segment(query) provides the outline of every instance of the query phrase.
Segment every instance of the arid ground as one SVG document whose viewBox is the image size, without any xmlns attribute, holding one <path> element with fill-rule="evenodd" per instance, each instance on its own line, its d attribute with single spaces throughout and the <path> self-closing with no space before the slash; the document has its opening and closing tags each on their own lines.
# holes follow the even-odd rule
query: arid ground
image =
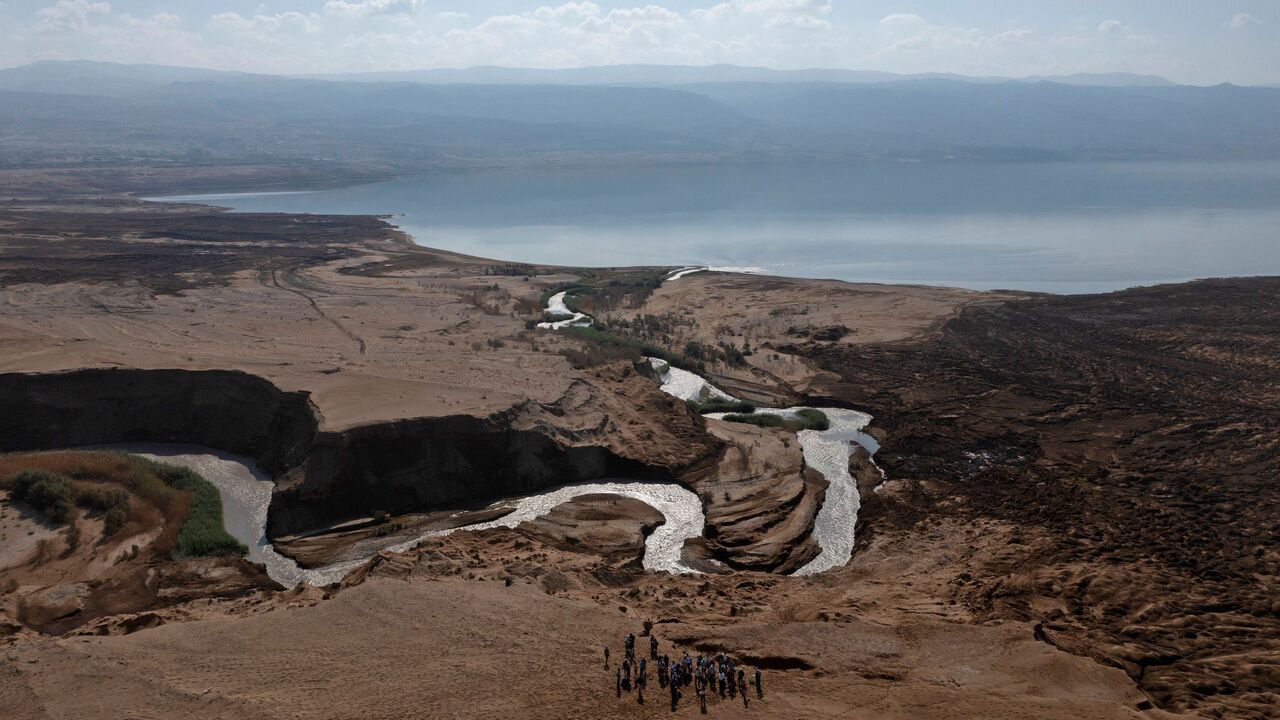
<svg viewBox="0 0 1280 720">
<path fill-rule="evenodd" d="M 700 497 L 707 535 L 685 547 L 684 558 L 707 573 L 674 576 L 641 568 L 645 537 L 663 517 L 639 501 L 586 495 L 518 528 L 454 533 L 402 553 L 383 553 L 333 586 L 283 589 L 243 559 L 177 559 L 153 547 L 163 521 L 126 538 L 65 548 L 65 532 L 6 502 L 0 520 L 0 718 L 571 718 L 670 716 L 664 691 L 616 696 L 600 650 L 649 625 L 668 653 L 727 653 L 764 673 L 763 699 L 712 702 L 712 716 L 786 718 L 1280 718 L 1280 490 L 1280 279 L 1211 280 L 1094 296 L 1060 297 L 698 273 L 660 284 L 668 269 L 521 266 L 417 247 L 383 218 L 233 214 L 202 206 L 146 204 L 122 193 L 318 179 L 241 167 L 225 177 L 131 168 L 114 181 L 98 170 L 0 175 L 0 450 L 13 453 L 142 440 L 201 444 L 250 457 L 277 482 L 266 531 L 281 552 L 312 566 L 407 538 L 448 513 L 570 482 L 612 477 L 680 483 Z M 662 392 L 639 353 L 653 347 L 688 360 L 722 388 L 758 404 L 817 404 L 868 411 L 880 452 L 851 459 L 862 497 L 855 554 L 847 566 L 804 578 L 787 574 L 817 552 L 809 535 L 826 487 L 788 431 L 706 419 Z M 549 292 L 579 285 L 597 332 L 538 330 Z M 688 692 L 676 715 L 699 714 Z M 100 526 L 86 514 L 82 531 L 95 538 Z"/>
</svg>

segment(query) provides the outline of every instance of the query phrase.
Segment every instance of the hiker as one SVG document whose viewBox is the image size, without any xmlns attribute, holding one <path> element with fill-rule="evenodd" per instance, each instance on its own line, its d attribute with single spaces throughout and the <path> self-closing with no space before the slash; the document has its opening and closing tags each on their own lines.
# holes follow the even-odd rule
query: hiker
<svg viewBox="0 0 1280 720">
<path fill-rule="evenodd" d="M 755 665 L 754 672 L 754 680 L 758 699 L 763 699 L 763 693 L 761 681 L 761 672 L 759 667 Z"/>
<path fill-rule="evenodd" d="M 627 659 L 634 660 L 634 650 L 635 638 L 634 634 L 628 633 L 625 639 L 625 651 Z"/>
<path fill-rule="evenodd" d="M 639 666 L 638 675 L 642 678 L 646 673 L 646 662 L 647 662 L 645 658 L 641 658 L 639 661 Z"/>
<path fill-rule="evenodd" d="M 717 671 L 717 675 L 719 694 L 722 700 L 726 697 L 726 683 L 724 671 L 725 670 L 721 669 Z"/>
<path fill-rule="evenodd" d="M 609 657 L 610 653 L 609 651 L 609 647 L 606 645 L 603 650 L 604 660 L 604 667 L 606 670 L 609 669 Z"/>
<path fill-rule="evenodd" d="M 676 712 L 679 693 L 674 668 L 673 668 L 669 686 L 671 698 L 671 711 Z"/>
<path fill-rule="evenodd" d="M 700 714 L 707 714 L 707 710 L 706 691 L 705 686 L 700 684 L 697 690 L 697 695 L 699 700 L 700 710 Z"/>
<path fill-rule="evenodd" d="M 622 690 L 622 679 L 621 668 L 616 669 L 616 696 L 620 698 Z"/>
<path fill-rule="evenodd" d="M 656 660 L 658 657 L 658 642 L 655 636 L 651 635 L 650 638 L 650 655 L 652 659 Z"/>
<path fill-rule="evenodd" d="M 740 692 L 742 700 L 744 704 L 744 708 L 749 708 L 749 696 L 746 681 L 744 676 L 740 675 Z"/>
</svg>

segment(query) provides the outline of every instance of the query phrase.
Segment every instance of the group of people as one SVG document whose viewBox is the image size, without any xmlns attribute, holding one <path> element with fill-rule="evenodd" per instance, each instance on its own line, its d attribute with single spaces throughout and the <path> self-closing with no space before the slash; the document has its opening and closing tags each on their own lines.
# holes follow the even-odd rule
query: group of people
<svg viewBox="0 0 1280 720">
<path fill-rule="evenodd" d="M 713 700 L 717 694 L 721 700 L 735 700 L 740 698 L 745 708 L 750 705 L 747 669 L 739 665 L 726 654 L 692 657 L 686 652 L 674 661 L 666 654 L 659 655 L 659 643 L 656 636 L 649 635 L 649 656 L 636 658 L 636 635 L 629 633 L 624 639 L 624 660 L 615 669 L 615 694 L 621 699 L 623 692 L 630 693 L 634 688 L 638 704 L 645 704 L 644 692 L 648 685 L 649 668 L 653 668 L 660 688 L 669 692 L 672 712 L 676 711 L 684 690 L 693 689 L 701 713 L 706 715 L 709 695 Z M 750 681 L 754 686 L 757 699 L 764 698 L 759 666 L 752 668 Z M 605 670 L 610 670 L 610 649 L 606 645 L 603 650 Z"/>
</svg>

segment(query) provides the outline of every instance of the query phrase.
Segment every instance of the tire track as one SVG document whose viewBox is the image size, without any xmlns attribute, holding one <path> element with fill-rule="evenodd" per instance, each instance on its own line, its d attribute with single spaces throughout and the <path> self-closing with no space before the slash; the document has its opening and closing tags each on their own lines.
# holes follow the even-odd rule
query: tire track
<svg viewBox="0 0 1280 720">
<path fill-rule="evenodd" d="M 343 334 L 357 344 L 360 355 L 365 355 L 367 347 L 365 340 L 342 324 L 336 319 L 326 313 L 309 294 L 299 289 L 281 283 L 277 273 L 280 268 L 272 268 L 270 272 L 272 283 L 276 288 L 295 294 L 307 300 L 318 315 L 331 324 Z M 292 273 L 292 267 L 284 272 Z"/>
</svg>

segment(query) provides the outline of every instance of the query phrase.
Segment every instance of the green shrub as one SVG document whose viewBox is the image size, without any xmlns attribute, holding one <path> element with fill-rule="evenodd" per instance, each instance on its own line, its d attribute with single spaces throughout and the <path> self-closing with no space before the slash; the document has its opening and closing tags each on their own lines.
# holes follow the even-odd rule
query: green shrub
<svg viewBox="0 0 1280 720">
<path fill-rule="evenodd" d="M 705 366 L 701 363 L 668 351 L 664 348 L 631 338 L 594 325 L 586 327 L 570 327 L 560 330 L 562 332 L 593 343 L 609 353 L 605 357 L 613 358 L 626 357 L 638 360 L 641 355 L 658 358 L 672 366 L 698 373 L 705 372 Z"/>
<path fill-rule="evenodd" d="M 210 483 L 189 469 L 148 462 L 151 469 L 167 484 L 173 488 L 191 493 L 192 498 L 190 512 L 179 530 L 174 549 L 174 556 L 178 558 L 219 555 L 245 554 L 249 549 L 228 533 L 224 527 L 221 501 L 217 489 Z"/>
<path fill-rule="evenodd" d="M 105 512 L 103 516 L 104 527 L 103 534 L 108 537 L 115 535 L 124 525 L 127 519 L 126 511 L 119 507 L 113 507 Z"/>
<path fill-rule="evenodd" d="M 28 470 L 17 473 L 10 484 L 11 494 L 14 500 L 23 502 L 51 521 L 57 523 L 65 523 L 70 516 L 72 508 L 72 492 L 70 479 L 62 475 L 38 470 Z"/>
<path fill-rule="evenodd" d="M 798 410 L 796 414 L 805 424 L 804 429 L 810 429 L 818 431 L 824 431 L 830 428 L 829 418 L 822 411 L 810 408 Z"/>
<path fill-rule="evenodd" d="M 772 428 L 781 428 L 795 432 L 806 430 L 824 431 L 830 428 L 829 419 L 821 410 L 806 408 L 797 411 L 794 418 L 785 418 L 779 415 L 756 413 L 749 414 L 739 413 L 732 413 L 723 417 L 726 421 L 743 423 Z"/>
<path fill-rule="evenodd" d="M 755 413 L 756 408 L 753 404 L 741 401 L 721 399 L 717 398 L 705 401 L 687 400 L 687 404 L 691 410 L 698 414 L 719 413 L 750 414 Z"/>
<path fill-rule="evenodd" d="M 730 422 L 750 424 L 762 427 L 779 428 L 784 427 L 784 420 L 781 416 L 770 414 L 752 414 L 732 413 L 725 416 L 723 419 Z"/>
<path fill-rule="evenodd" d="M 115 508 L 125 508 L 128 504 L 128 493 L 121 488 L 110 488 L 93 487 L 84 489 L 76 493 L 75 500 L 76 505 L 89 510 L 104 513 Z"/>
</svg>

